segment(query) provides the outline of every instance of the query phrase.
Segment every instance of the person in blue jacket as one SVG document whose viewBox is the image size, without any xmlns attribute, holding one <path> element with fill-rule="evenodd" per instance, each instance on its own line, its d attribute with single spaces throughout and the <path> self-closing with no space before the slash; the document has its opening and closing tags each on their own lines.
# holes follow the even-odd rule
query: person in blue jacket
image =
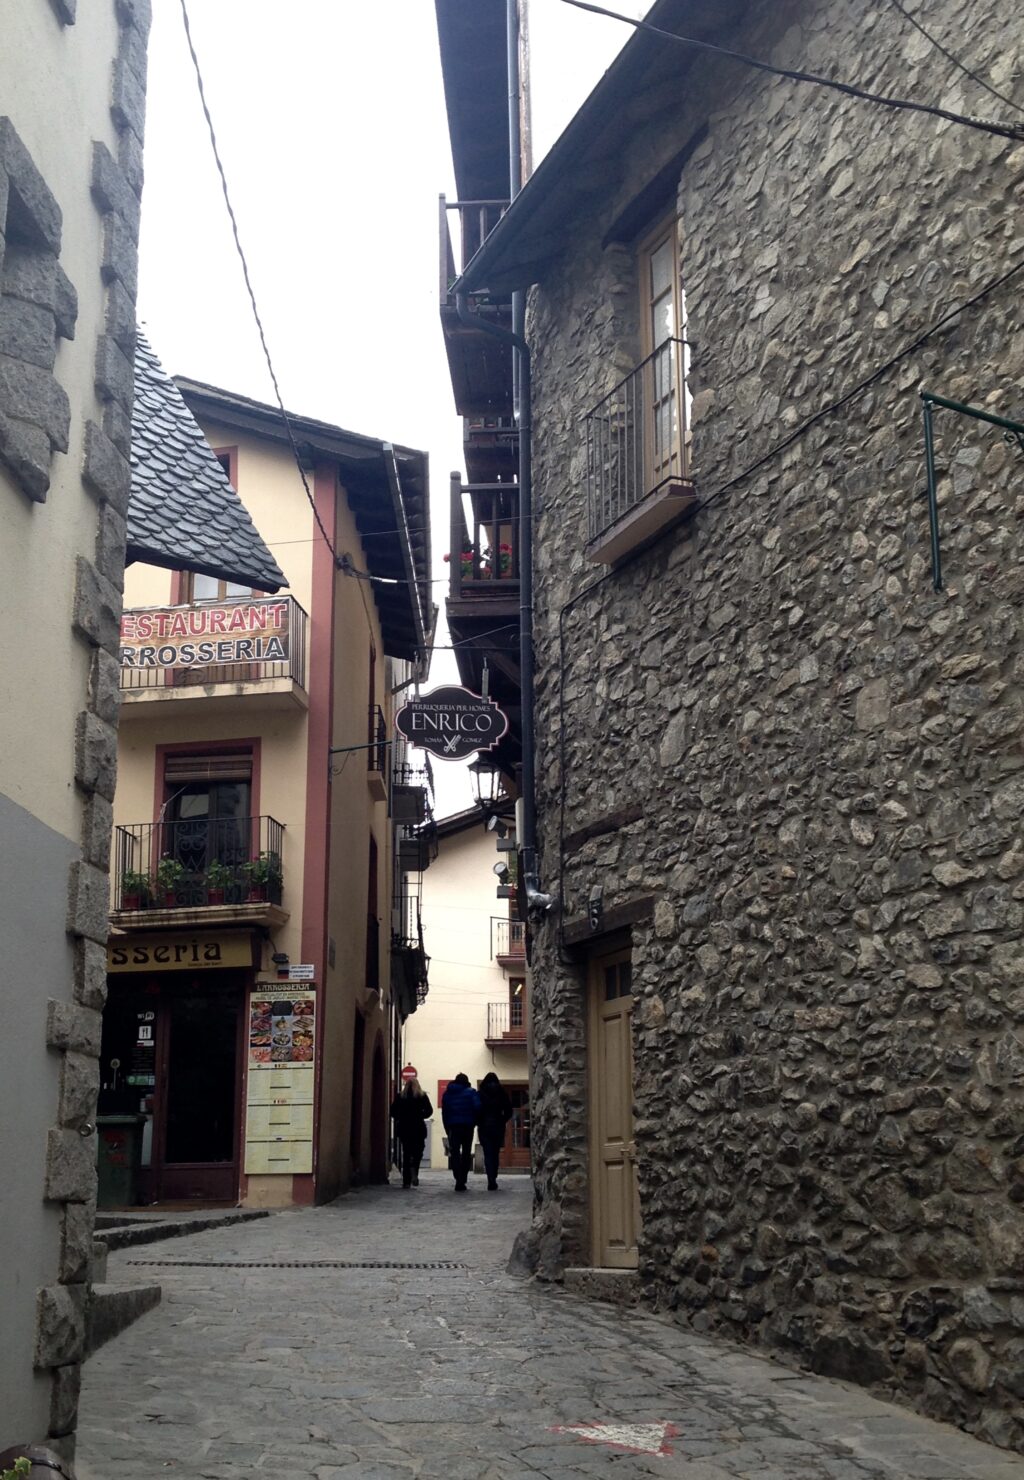
<svg viewBox="0 0 1024 1480">
<path fill-rule="evenodd" d="M 456 1192 L 465 1192 L 472 1163 L 473 1132 L 480 1116 L 480 1097 L 465 1073 L 459 1073 L 448 1085 L 442 1097 L 441 1106 L 442 1121 L 448 1138 L 450 1163 L 454 1178 Z"/>
</svg>

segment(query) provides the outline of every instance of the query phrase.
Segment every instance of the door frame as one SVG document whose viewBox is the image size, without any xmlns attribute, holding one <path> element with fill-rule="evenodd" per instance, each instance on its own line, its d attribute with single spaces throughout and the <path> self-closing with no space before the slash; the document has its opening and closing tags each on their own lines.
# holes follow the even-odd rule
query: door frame
<svg viewBox="0 0 1024 1480">
<path fill-rule="evenodd" d="M 630 1037 L 630 1136 L 624 1144 L 624 1160 L 631 1166 L 634 1229 L 634 1243 L 625 1253 L 622 1260 L 613 1264 L 605 1263 L 605 1213 L 602 1199 L 600 1115 L 598 1111 L 600 1092 L 597 1075 L 598 1059 L 597 1047 L 600 1008 L 603 1003 L 603 972 L 606 967 L 632 961 L 631 943 L 621 941 L 615 945 L 609 944 L 587 956 L 585 985 L 586 997 L 589 1188 L 590 1237 L 590 1262 L 594 1268 L 635 1269 L 638 1265 L 638 1248 L 641 1224 L 636 1174 L 632 1111 L 633 1089 L 632 1018 L 635 1002 L 631 991 L 627 1013 Z"/>
</svg>

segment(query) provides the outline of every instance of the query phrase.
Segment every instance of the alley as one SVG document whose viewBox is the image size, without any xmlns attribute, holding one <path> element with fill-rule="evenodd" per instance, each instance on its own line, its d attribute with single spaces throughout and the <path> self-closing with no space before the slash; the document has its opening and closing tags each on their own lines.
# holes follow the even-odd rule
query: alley
<svg viewBox="0 0 1024 1480">
<path fill-rule="evenodd" d="M 111 1258 L 111 1279 L 163 1284 L 163 1303 L 86 1365 L 79 1444 L 80 1480 L 135 1480 L 168 1472 L 192 1480 L 315 1477 L 319 1480 L 516 1480 L 521 1477 L 661 1476 L 681 1480 L 1024 1480 L 1024 1461 L 874 1399 L 853 1387 L 806 1375 L 689 1332 L 665 1319 L 619 1311 L 508 1277 L 503 1268 L 513 1235 L 529 1218 L 530 1188 L 526 1177 L 505 1179 L 500 1195 L 488 1196 L 477 1179 L 469 1197 L 453 1198 L 448 1176 L 427 1172 L 418 1191 L 381 1187 L 355 1194 L 327 1208 L 288 1212 L 263 1220 L 128 1250 Z M 596 1442 L 614 1436 L 647 1454 Z"/>
</svg>

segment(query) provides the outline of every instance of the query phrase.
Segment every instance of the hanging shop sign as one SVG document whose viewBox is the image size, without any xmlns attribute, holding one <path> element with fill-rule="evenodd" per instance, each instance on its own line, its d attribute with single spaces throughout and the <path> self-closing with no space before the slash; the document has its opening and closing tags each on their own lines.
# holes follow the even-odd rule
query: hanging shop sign
<svg viewBox="0 0 1024 1480">
<path fill-rule="evenodd" d="M 493 700 L 479 696 L 460 686 L 444 686 L 406 704 L 396 715 L 395 726 L 411 743 L 429 752 L 434 758 L 446 761 L 459 761 L 477 752 L 493 749 L 508 730 L 508 718 Z"/>
<path fill-rule="evenodd" d="M 182 934 L 173 937 L 153 936 L 135 936 L 115 937 L 107 945 L 107 968 L 110 973 L 147 972 L 172 970 L 187 971 L 235 967 L 247 968 L 253 966 L 253 948 L 251 935 Z"/>
<path fill-rule="evenodd" d="M 120 663 L 124 669 L 173 669 L 248 662 L 280 662 L 288 660 L 290 604 L 287 600 L 269 600 L 172 608 L 125 611 L 121 623 Z"/>
</svg>

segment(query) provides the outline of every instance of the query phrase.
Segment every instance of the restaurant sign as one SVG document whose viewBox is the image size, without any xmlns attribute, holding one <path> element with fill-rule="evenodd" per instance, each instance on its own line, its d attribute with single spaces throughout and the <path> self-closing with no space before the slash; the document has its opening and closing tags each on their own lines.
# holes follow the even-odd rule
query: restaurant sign
<svg viewBox="0 0 1024 1480">
<path fill-rule="evenodd" d="M 173 669 L 248 662 L 282 662 L 288 660 L 289 638 L 289 601 L 269 599 L 258 601 L 125 611 L 121 623 L 120 663 L 126 669 Z"/>
<path fill-rule="evenodd" d="M 509 720 L 495 702 L 458 686 L 444 686 L 406 704 L 396 715 L 395 726 L 411 743 L 427 751 L 435 758 L 446 761 L 459 761 L 478 751 L 492 750 L 507 732 Z"/>
<path fill-rule="evenodd" d="M 109 973 L 149 972 L 173 970 L 190 971 L 237 967 L 250 968 L 253 964 L 252 937 L 248 934 L 223 935 L 202 934 L 163 936 L 157 935 L 114 937 L 107 945 L 107 964 Z"/>
</svg>

